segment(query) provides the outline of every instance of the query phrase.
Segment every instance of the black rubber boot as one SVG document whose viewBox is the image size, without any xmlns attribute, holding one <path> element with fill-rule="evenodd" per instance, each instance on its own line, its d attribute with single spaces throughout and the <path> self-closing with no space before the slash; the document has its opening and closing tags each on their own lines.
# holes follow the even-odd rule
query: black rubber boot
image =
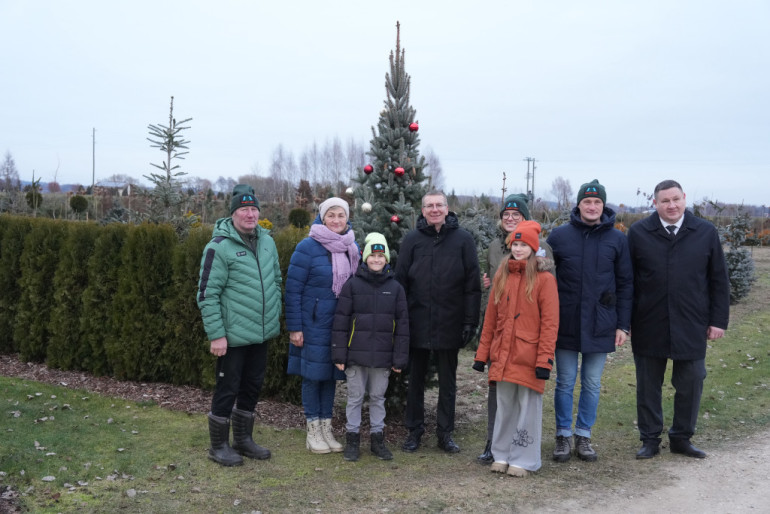
<svg viewBox="0 0 770 514">
<path fill-rule="evenodd" d="M 227 418 L 215 416 L 210 412 L 208 415 L 211 446 L 207 457 L 223 466 L 238 466 L 244 464 L 240 455 L 230 447 L 229 442 L 230 420 Z"/>
<path fill-rule="evenodd" d="M 487 440 L 483 453 L 478 456 L 477 459 L 480 463 L 485 464 L 491 464 L 494 460 L 491 450 L 491 440 Z"/>
<path fill-rule="evenodd" d="M 231 417 L 233 433 L 233 449 L 241 455 L 249 458 L 261 460 L 269 459 L 272 456 L 269 450 L 256 444 L 252 438 L 254 423 L 254 413 L 237 409 L 233 409 Z"/>
<path fill-rule="evenodd" d="M 345 461 L 349 461 L 354 462 L 359 460 L 360 452 L 360 433 L 347 432 L 346 435 L 346 444 L 344 450 L 343 457 Z"/>
<path fill-rule="evenodd" d="M 384 442 L 384 436 L 383 432 L 370 433 L 370 449 L 373 455 L 377 456 L 380 460 L 392 460 L 393 456 L 386 446 Z"/>
</svg>

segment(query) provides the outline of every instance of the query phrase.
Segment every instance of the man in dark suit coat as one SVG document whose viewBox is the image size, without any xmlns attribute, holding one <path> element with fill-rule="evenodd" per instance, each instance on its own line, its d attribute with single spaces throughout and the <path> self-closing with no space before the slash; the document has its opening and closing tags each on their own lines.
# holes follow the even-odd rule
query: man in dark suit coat
<svg viewBox="0 0 770 514">
<path fill-rule="evenodd" d="M 706 371 L 705 360 L 707 341 L 721 338 L 729 322 L 729 281 L 726 263 L 717 231 L 711 223 L 696 217 L 686 209 L 685 195 L 680 184 L 672 180 L 666 180 L 655 186 L 654 203 L 657 212 L 631 226 L 629 233 L 629 246 L 634 272 L 634 295 L 631 328 L 637 383 L 637 406 L 638 426 L 643 447 L 637 453 L 637 459 L 648 459 L 659 453 L 660 436 L 663 428 L 662 385 L 668 358 L 673 360 L 672 384 L 675 389 L 673 422 L 668 433 L 671 452 L 702 459 L 707 455 L 690 443 L 695 430 Z"/>
</svg>

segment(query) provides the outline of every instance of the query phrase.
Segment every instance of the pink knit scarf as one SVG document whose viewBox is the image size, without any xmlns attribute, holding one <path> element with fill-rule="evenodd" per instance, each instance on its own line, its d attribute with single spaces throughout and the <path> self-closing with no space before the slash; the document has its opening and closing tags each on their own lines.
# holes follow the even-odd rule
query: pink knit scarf
<svg viewBox="0 0 770 514">
<path fill-rule="evenodd" d="M 347 280 L 356 270 L 360 259 L 358 249 L 355 243 L 353 230 L 349 230 L 343 234 L 339 234 L 332 231 L 322 224 L 313 224 L 310 230 L 310 237 L 322 245 L 332 256 L 332 264 L 333 280 L 332 289 L 336 297 L 338 297 L 344 284 Z"/>
</svg>

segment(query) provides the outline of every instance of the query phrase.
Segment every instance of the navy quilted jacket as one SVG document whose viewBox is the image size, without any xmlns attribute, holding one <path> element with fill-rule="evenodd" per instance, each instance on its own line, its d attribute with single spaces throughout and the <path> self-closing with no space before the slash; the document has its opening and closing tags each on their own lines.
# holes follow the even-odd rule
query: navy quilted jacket
<svg viewBox="0 0 770 514">
<path fill-rule="evenodd" d="M 408 362 L 409 346 L 409 323 L 406 296 L 402 286 L 394 278 L 394 273 L 387 264 L 382 273 L 374 273 L 369 270 L 365 263 L 361 263 L 355 275 L 346 282 L 341 292 L 335 315 L 332 336 L 332 359 L 335 364 L 357 365 L 367 367 L 405 369 Z"/>
</svg>

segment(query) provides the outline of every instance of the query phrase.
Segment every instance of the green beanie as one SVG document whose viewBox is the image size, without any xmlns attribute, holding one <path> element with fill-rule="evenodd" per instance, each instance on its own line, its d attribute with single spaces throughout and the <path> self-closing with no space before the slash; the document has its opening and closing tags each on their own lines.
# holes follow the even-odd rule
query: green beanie
<svg viewBox="0 0 770 514">
<path fill-rule="evenodd" d="M 527 196 L 523 194 L 511 194 L 505 198 L 505 201 L 500 212 L 500 218 L 502 218 L 503 214 L 506 210 L 512 210 L 520 212 L 525 220 L 531 220 L 531 216 L 527 204 Z"/>
<path fill-rule="evenodd" d="M 386 239 L 384 235 L 376 232 L 372 232 L 365 237 L 365 245 L 362 257 L 364 263 L 370 254 L 374 253 L 383 253 L 388 263 L 390 262 L 390 254 Z"/>
<path fill-rule="evenodd" d="M 232 215 L 235 210 L 241 207 L 252 206 L 260 210 L 260 205 L 253 188 L 249 185 L 245 184 L 239 184 L 234 187 L 230 204 L 230 214 Z"/>
<path fill-rule="evenodd" d="M 590 182 L 582 185 L 581 185 L 578 191 L 577 198 L 578 205 L 584 198 L 599 198 L 603 204 L 606 204 L 606 192 L 604 186 L 602 186 L 596 178 Z"/>
</svg>

